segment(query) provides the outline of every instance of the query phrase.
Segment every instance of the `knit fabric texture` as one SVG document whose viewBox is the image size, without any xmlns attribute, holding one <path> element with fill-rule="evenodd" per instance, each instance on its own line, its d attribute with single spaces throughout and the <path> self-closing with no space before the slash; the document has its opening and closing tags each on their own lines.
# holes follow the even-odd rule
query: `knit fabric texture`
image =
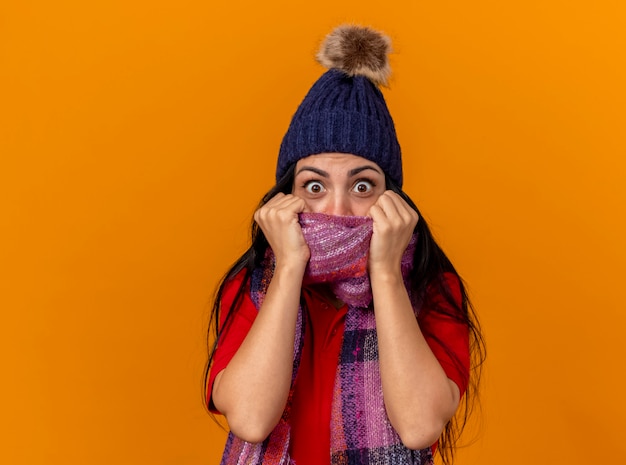
<svg viewBox="0 0 626 465">
<path fill-rule="evenodd" d="M 284 175 L 290 165 L 305 157 L 316 154 L 337 152 L 357 155 L 376 163 L 400 187 L 403 181 L 401 151 L 393 121 L 382 93 L 378 87 L 367 78 L 363 76 L 350 77 L 340 70 L 330 69 L 315 82 L 298 108 L 284 137 L 279 152 L 276 173 L 277 182 Z"/>
<path fill-rule="evenodd" d="M 331 411 L 331 449 L 328 454 L 331 465 L 433 465 L 432 449 L 412 450 L 405 447 L 388 419 L 384 405 L 379 363 L 375 316 L 371 306 L 355 306 L 348 303 L 343 341 L 338 362 Z M 306 318 L 301 307 L 298 311 L 295 336 L 292 387 L 284 412 L 278 424 L 266 440 L 257 444 L 248 443 L 229 433 L 221 465 L 278 465 L 297 464 L 289 457 L 290 427 L 289 423 L 293 392 L 293 383 L 297 375 L 304 339 Z M 307 280 L 314 274 L 325 282 L 333 283 L 332 276 L 343 276 L 353 270 L 360 274 L 362 270 L 360 263 L 367 260 L 367 253 L 351 251 L 355 256 L 343 266 L 338 264 L 336 253 L 323 241 L 325 245 L 318 250 L 324 251 L 320 257 L 312 247 L 312 257 L 316 257 L 315 264 L 307 270 Z M 359 230 L 355 237 L 363 234 L 371 240 L 372 222 L 362 218 L 348 217 L 327 217 L 327 215 L 306 214 L 300 221 L 304 223 L 303 230 L 310 230 L 304 237 L 325 236 L 324 229 L 340 230 L 341 226 Z M 273 254 L 269 248 L 263 265 L 253 271 L 250 286 L 251 297 L 258 310 L 261 306 L 274 272 Z M 413 264 L 408 260 L 409 265 L 402 268 L 405 280 Z M 325 261 L 331 264 L 324 273 L 321 268 Z M 417 318 L 419 305 L 413 304 Z M 361 284 L 357 288 L 363 289 L 365 285 Z M 405 256 L 413 255 L 410 250 Z"/>
<path fill-rule="evenodd" d="M 372 235 L 373 220 L 369 217 L 351 216 L 335 216 L 317 213 L 300 213 L 299 218 L 305 240 L 310 250 L 310 258 L 305 273 L 304 284 L 328 283 L 336 297 L 349 305 L 362 308 L 368 307 L 372 300 L 372 294 L 367 267 L 368 254 Z M 404 276 L 411 269 L 416 240 L 416 236 L 413 236 L 402 258 L 401 267 Z"/>
</svg>

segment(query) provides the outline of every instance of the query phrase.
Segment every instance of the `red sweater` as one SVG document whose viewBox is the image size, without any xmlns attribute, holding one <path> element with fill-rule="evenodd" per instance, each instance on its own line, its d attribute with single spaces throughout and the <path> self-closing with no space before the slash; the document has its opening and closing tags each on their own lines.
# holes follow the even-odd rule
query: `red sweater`
<svg viewBox="0 0 626 465">
<path fill-rule="evenodd" d="M 294 386 L 293 403 L 291 413 L 291 456 L 298 465 L 318 465 L 330 463 L 330 436 L 331 404 L 338 359 L 342 343 L 345 317 L 347 306 L 337 309 L 320 294 L 305 288 L 303 294 L 308 311 L 305 338 L 298 375 Z M 457 384 L 462 396 L 467 387 L 469 368 L 469 347 L 467 327 L 451 318 L 429 311 L 428 304 L 448 305 L 442 296 L 426 295 L 426 305 L 421 309 L 418 319 L 419 324 L 431 349 L 449 378 Z M 247 291 L 228 331 L 224 336 L 215 353 L 208 384 L 209 405 L 212 411 L 219 414 L 209 398 L 216 375 L 227 366 L 245 338 L 258 312 Z M 225 286 L 222 301 L 222 309 L 229 309 L 243 278 L 241 274 Z M 456 301 L 460 303 L 461 297 L 458 278 L 452 274 L 445 274 L 446 279 Z M 449 352 L 462 361 L 462 370 L 457 368 Z M 226 310 L 220 316 L 223 325 Z M 437 336 L 437 342 L 428 333 Z"/>
</svg>

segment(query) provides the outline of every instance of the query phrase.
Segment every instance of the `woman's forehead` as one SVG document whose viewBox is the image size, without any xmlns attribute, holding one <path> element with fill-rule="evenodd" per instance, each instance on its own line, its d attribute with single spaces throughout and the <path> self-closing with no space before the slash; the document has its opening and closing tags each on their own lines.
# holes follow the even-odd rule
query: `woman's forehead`
<svg viewBox="0 0 626 465">
<path fill-rule="evenodd" d="M 358 155 L 342 153 L 322 153 L 306 157 L 299 160 L 296 165 L 296 174 L 302 167 L 309 166 L 320 168 L 327 170 L 336 170 L 340 171 L 353 169 L 355 167 L 361 167 L 370 166 L 372 167 L 381 174 L 383 174 L 382 170 L 376 163 Z"/>
</svg>

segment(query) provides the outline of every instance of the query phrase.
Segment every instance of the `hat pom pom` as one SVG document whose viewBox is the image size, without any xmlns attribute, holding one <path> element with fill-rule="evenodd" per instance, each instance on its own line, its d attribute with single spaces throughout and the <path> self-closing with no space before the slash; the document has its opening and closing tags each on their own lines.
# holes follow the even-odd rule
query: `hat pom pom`
<svg viewBox="0 0 626 465">
<path fill-rule="evenodd" d="M 391 40 L 385 35 L 370 28 L 352 25 L 342 25 L 333 30 L 324 40 L 317 55 L 317 60 L 328 69 L 337 69 L 352 77 L 361 75 L 366 77 L 377 85 L 386 85 L 391 72 L 387 56 L 391 49 Z"/>
</svg>

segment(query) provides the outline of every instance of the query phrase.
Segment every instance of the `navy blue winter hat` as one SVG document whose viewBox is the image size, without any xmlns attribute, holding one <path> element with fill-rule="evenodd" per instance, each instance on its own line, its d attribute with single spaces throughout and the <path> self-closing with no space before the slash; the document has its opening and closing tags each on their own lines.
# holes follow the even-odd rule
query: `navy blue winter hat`
<svg viewBox="0 0 626 465">
<path fill-rule="evenodd" d="M 371 29 L 352 25 L 344 25 L 337 28 L 326 37 L 317 56 L 318 62 L 330 69 L 314 83 L 297 110 L 283 139 L 279 153 L 276 174 L 277 182 L 292 164 L 307 156 L 329 152 L 347 153 L 357 155 L 376 163 L 399 186 L 403 185 L 401 151 L 393 121 L 378 85 L 385 85 L 390 72 L 387 56 L 390 50 L 390 40 L 385 36 Z"/>
</svg>

